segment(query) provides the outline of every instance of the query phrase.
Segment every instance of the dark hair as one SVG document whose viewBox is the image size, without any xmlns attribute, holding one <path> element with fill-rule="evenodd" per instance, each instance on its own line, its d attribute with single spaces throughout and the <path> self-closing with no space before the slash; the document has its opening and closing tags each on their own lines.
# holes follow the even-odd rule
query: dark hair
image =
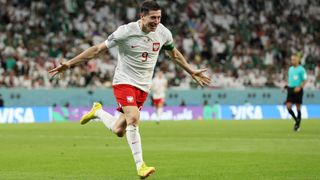
<svg viewBox="0 0 320 180">
<path fill-rule="evenodd" d="M 141 13 L 145 15 L 148 14 L 150 10 L 155 10 L 153 11 L 161 10 L 161 8 L 157 2 L 153 0 L 148 0 L 144 1 L 141 5 L 140 12 Z"/>
</svg>

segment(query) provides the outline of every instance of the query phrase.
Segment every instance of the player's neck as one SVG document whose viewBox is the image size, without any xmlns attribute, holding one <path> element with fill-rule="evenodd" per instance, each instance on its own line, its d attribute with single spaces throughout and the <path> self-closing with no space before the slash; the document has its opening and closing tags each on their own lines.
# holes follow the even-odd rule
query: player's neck
<svg viewBox="0 0 320 180">
<path fill-rule="evenodd" d="M 147 33 L 151 32 L 147 30 L 149 29 L 148 28 L 144 26 L 143 25 L 143 21 L 140 19 L 138 22 L 140 28 L 142 32 Z"/>
</svg>

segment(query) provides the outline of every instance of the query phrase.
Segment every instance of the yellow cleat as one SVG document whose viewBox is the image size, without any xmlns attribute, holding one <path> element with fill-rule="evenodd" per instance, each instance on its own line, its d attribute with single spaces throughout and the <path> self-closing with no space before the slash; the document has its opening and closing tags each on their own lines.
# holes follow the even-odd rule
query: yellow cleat
<svg viewBox="0 0 320 180">
<path fill-rule="evenodd" d="M 91 120 L 96 118 L 95 113 L 97 110 L 102 109 L 102 105 L 99 103 L 94 103 L 92 108 L 87 114 L 83 115 L 80 121 L 80 124 L 84 125 L 85 124 Z"/>
<path fill-rule="evenodd" d="M 144 162 L 139 169 L 138 172 L 138 176 L 142 179 L 144 179 L 151 175 L 151 174 L 155 172 L 155 168 L 153 167 L 148 167 Z"/>
</svg>

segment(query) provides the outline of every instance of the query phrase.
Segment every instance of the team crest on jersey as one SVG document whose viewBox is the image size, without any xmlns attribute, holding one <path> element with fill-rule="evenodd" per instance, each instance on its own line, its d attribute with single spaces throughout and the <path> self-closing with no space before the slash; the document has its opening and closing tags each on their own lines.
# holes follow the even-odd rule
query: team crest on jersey
<svg viewBox="0 0 320 180">
<path fill-rule="evenodd" d="M 153 42 L 153 51 L 158 51 L 160 47 L 160 43 L 159 42 L 155 42 L 154 44 Z"/>
<path fill-rule="evenodd" d="M 126 99 L 127 97 L 127 102 L 131 103 L 135 100 L 133 100 L 133 96 L 127 96 Z"/>
</svg>

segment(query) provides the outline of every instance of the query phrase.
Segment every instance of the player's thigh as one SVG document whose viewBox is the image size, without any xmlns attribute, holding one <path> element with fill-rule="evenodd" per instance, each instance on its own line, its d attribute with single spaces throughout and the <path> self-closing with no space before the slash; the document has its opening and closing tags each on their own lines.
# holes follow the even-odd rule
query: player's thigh
<svg viewBox="0 0 320 180">
<path fill-rule="evenodd" d="M 160 98 L 156 99 L 154 99 L 153 104 L 154 102 L 154 106 L 157 108 L 159 108 L 163 107 L 164 103 L 164 99 Z"/>
<path fill-rule="evenodd" d="M 130 124 L 137 125 L 139 124 L 140 112 L 137 106 L 123 106 L 122 109 L 124 113 L 126 122 L 128 126 Z"/>
<path fill-rule="evenodd" d="M 159 103 L 159 108 L 163 107 L 164 105 L 164 101 L 163 101 Z"/>
<path fill-rule="evenodd" d="M 156 108 L 161 108 L 165 105 L 162 103 L 158 103 L 156 106 Z"/>
<path fill-rule="evenodd" d="M 287 109 L 291 109 L 292 107 L 292 103 L 290 102 L 286 102 L 286 105 Z"/>
<path fill-rule="evenodd" d="M 296 94 L 296 105 L 299 104 L 301 106 L 303 99 L 303 89 L 301 89 L 301 91 Z"/>
<path fill-rule="evenodd" d="M 136 88 L 130 85 L 126 84 L 122 84 L 118 85 L 115 85 L 113 86 L 114 94 L 115 97 L 119 107 L 118 106 L 117 110 L 123 113 L 123 111 L 122 107 L 127 106 L 135 106 L 137 105 L 136 98 Z"/>
<path fill-rule="evenodd" d="M 294 104 L 296 105 L 297 110 L 300 110 L 301 108 L 301 104 L 299 103 Z"/>
</svg>

